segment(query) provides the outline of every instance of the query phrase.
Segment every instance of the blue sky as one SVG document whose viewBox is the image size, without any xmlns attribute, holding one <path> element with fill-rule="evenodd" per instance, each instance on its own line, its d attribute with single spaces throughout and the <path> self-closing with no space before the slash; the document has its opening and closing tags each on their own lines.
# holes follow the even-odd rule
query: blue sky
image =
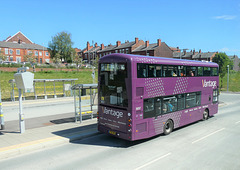
<svg viewBox="0 0 240 170">
<path fill-rule="evenodd" d="M 240 0 L 203 0 L 199 1 L 187 0 L 117 0 L 119 1 L 111 0 L 52 0 L 17 0 L 5 1 L 1 0 L 0 13 L 1 11 L 0 39 L 1 41 L 12 35 L 20 31 L 35 43 L 46 46 L 53 36 L 62 31 L 66 31 L 72 35 L 72 39 L 75 47 L 82 49 L 86 47 L 86 42 L 96 42 L 99 44 L 104 43 L 104 45 L 115 44 L 118 40 L 125 43 L 125 40 L 134 41 L 135 36 L 145 41 L 147 40 L 151 43 L 156 43 L 158 38 L 172 47 L 188 48 L 189 49 L 202 50 L 202 52 L 214 51 L 225 52 L 229 55 L 238 55 L 240 58 Z"/>
</svg>

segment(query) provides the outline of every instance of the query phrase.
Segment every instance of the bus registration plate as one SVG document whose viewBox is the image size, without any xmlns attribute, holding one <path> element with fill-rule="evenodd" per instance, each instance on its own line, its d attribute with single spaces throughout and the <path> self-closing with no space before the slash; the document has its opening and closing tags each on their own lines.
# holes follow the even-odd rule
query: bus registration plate
<svg viewBox="0 0 240 170">
<path fill-rule="evenodd" d="M 116 135 L 116 132 L 114 131 L 109 131 L 111 130 L 107 131 L 110 133 L 108 134 L 115 135 Z"/>
</svg>

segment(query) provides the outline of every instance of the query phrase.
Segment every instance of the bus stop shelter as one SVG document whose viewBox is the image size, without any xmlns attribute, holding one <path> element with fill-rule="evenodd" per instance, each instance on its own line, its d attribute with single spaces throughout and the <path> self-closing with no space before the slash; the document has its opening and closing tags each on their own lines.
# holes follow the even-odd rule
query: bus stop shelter
<svg viewBox="0 0 240 170">
<path fill-rule="evenodd" d="M 75 122 L 80 121 L 81 124 L 82 120 L 82 115 L 88 113 L 86 114 L 91 114 L 91 118 L 93 118 L 93 99 L 95 94 L 93 93 L 93 89 L 97 89 L 98 85 L 96 84 L 77 84 L 71 87 L 71 88 L 73 91 L 74 95 L 74 99 L 75 115 Z M 89 89 L 90 101 L 90 110 L 85 112 L 82 112 L 82 105 L 81 96 L 85 93 L 87 89 Z"/>
</svg>

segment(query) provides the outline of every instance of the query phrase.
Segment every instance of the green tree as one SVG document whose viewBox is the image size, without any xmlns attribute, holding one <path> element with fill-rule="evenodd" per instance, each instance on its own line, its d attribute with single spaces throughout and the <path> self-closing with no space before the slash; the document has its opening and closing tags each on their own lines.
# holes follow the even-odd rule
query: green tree
<svg viewBox="0 0 240 170">
<path fill-rule="evenodd" d="M 0 49 L 0 61 L 5 61 L 6 57 L 7 56 L 3 55 L 2 51 Z"/>
<path fill-rule="evenodd" d="M 223 78 L 227 72 L 227 65 L 229 65 L 229 68 L 232 68 L 233 63 L 226 54 L 227 53 L 216 53 L 212 60 L 214 62 L 218 64 L 219 66 L 219 73 L 221 80 L 221 84 L 220 88 L 222 88 L 223 82 L 222 83 Z"/>
<path fill-rule="evenodd" d="M 73 44 L 73 43 L 71 39 L 71 34 L 63 31 L 64 32 L 57 33 L 48 44 L 48 50 L 53 61 L 59 61 L 59 58 L 62 61 L 68 62 L 68 63 L 72 62 L 72 54 L 76 51 L 72 48 Z"/>
<path fill-rule="evenodd" d="M 27 54 L 23 56 L 24 58 L 25 63 L 26 62 L 31 62 L 29 63 L 34 64 L 36 61 L 35 57 L 33 55 L 33 50 L 31 51 L 29 51 L 28 54 Z"/>
</svg>

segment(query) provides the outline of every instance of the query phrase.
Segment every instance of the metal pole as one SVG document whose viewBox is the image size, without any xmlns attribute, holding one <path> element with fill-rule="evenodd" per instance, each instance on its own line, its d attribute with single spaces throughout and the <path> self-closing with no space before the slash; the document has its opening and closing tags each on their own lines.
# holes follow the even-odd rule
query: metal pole
<svg viewBox="0 0 240 170">
<path fill-rule="evenodd" d="M 25 131 L 25 127 L 24 114 L 22 112 L 22 93 L 20 88 L 19 91 L 19 121 L 20 129 L 20 133 L 24 133 Z"/>
<path fill-rule="evenodd" d="M 82 115 L 81 110 L 82 112 L 81 105 L 81 91 L 82 91 L 80 87 L 79 88 L 79 109 L 80 119 L 80 123 L 82 123 Z"/>
<path fill-rule="evenodd" d="M 93 105 L 92 102 L 93 104 L 92 99 L 93 99 L 92 96 L 92 87 L 90 85 L 90 99 L 91 111 L 94 109 L 92 109 Z M 93 112 L 91 112 L 91 119 L 93 119 Z"/>
<path fill-rule="evenodd" d="M 54 98 L 57 98 L 56 92 L 55 81 L 54 79 Z"/>
<path fill-rule="evenodd" d="M 71 91 L 71 98 L 73 96 L 72 89 L 71 89 L 70 93 Z M 73 81 L 71 79 L 71 88 L 73 85 Z"/>
<path fill-rule="evenodd" d="M 34 80 L 33 84 L 34 92 L 35 100 L 37 100 L 36 89 L 36 82 Z"/>
<path fill-rule="evenodd" d="M 92 110 L 92 87 L 90 87 L 90 100 L 91 112 Z"/>
<path fill-rule="evenodd" d="M 1 83 L 0 85 L 0 120 L 1 128 L 0 129 L 3 130 L 5 129 L 4 121 L 4 117 L 2 108 L 2 104 L 1 93 Z"/>
<path fill-rule="evenodd" d="M 45 82 L 46 83 L 45 79 L 44 81 L 44 91 L 45 99 L 47 99 L 46 86 Z"/>
<path fill-rule="evenodd" d="M 14 82 L 12 80 L 12 93 L 13 97 L 12 101 L 16 101 L 15 100 L 14 87 Z"/>
<path fill-rule="evenodd" d="M 63 97 L 66 97 L 64 85 L 65 85 L 64 79 L 63 82 Z"/>
<path fill-rule="evenodd" d="M 227 65 L 228 72 L 227 79 L 227 93 L 229 90 L 229 65 Z"/>
<path fill-rule="evenodd" d="M 78 114 L 77 110 L 76 97 L 76 92 L 75 91 L 77 90 L 74 90 L 74 103 L 75 117 L 75 124 L 77 121 Z"/>
</svg>

